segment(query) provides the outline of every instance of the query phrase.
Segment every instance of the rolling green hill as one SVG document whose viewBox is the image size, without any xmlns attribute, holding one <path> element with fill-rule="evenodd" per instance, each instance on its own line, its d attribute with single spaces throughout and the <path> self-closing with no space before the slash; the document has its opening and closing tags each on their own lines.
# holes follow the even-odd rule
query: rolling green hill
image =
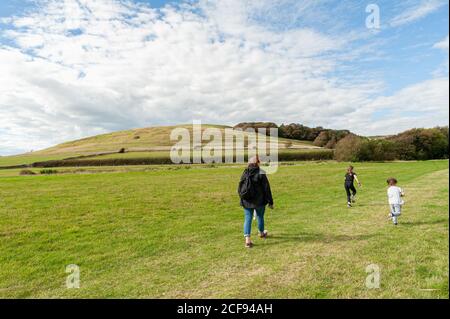
<svg viewBox="0 0 450 319">
<path fill-rule="evenodd" d="M 192 138 L 192 125 L 181 125 L 177 126 L 166 126 L 152 127 L 128 130 L 99 135 L 65 143 L 34 153 L 37 154 L 53 155 L 62 154 L 88 154 L 104 152 L 113 152 L 125 148 L 128 152 L 139 151 L 156 151 L 169 150 L 177 142 L 170 139 L 171 132 L 177 128 L 184 128 L 188 129 Z M 306 149 L 317 148 L 308 141 L 299 141 L 279 138 L 280 148 L 302 148 Z M 225 136 L 225 129 L 232 127 L 216 125 L 202 125 L 202 131 L 208 128 L 217 128 L 221 130 L 223 136 Z M 249 134 L 243 133 L 245 136 Z"/>
<path fill-rule="evenodd" d="M 81 156 L 102 157 L 113 154 L 117 157 L 135 158 L 168 156 L 170 150 L 176 142 L 170 139 L 171 132 L 177 128 L 184 128 L 188 129 L 192 139 L 193 133 L 191 124 L 187 125 L 169 126 L 159 126 L 120 131 L 94 136 L 67 142 L 42 150 L 15 156 L 0 157 L 0 166 L 5 166 L 27 164 L 44 161 L 55 160 L 59 160 Z M 321 150 L 321 148 L 313 145 L 308 141 L 302 141 L 279 138 L 278 143 L 279 150 L 287 150 L 291 153 L 315 150 Z M 205 125 L 202 125 L 202 131 L 208 128 L 216 128 L 220 129 L 223 137 L 225 136 L 225 129 L 232 127 L 220 125 Z M 117 154 L 122 148 L 125 154 Z M 243 132 L 244 137 L 249 133 Z"/>
</svg>

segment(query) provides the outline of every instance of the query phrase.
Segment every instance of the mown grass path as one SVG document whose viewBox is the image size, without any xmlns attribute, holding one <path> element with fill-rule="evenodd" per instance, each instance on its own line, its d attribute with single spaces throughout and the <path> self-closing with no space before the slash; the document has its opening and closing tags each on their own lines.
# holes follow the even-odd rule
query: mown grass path
<svg viewBox="0 0 450 319">
<path fill-rule="evenodd" d="M 171 298 L 175 297 L 322 298 L 397 298 L 401 297 L 448 298 L 448 161 L 367 163 L 355 165 L 363 184 L 355 208 L 347 209 L 343 186 L 344 164 L 330 162 L 308 163 L 280 167 L 279 172 L 270 176 L 276 208 L 267 212 L 267 228 L 272 236 L 265 241 L 255 237 L 255 248 L 244 249 L 242 234 L 242 212 L 238 204 L 236 188 L 242 169 L 233 167 L 201 168 L 140 172 L 17 177 L 0 177 L 0 297 L 98 297 Z M 397 228 L 387 220 L 385 179 L 390 176 L 396 176 L 407 194 L 405 206 Z M 81 289 L 65 289 L 65 266 L 76 263 L 81 268 Z M 368 264 L 377 264 L 381 270 L 381 289 L 365 288 L 366 268 Z"/>
</svg>

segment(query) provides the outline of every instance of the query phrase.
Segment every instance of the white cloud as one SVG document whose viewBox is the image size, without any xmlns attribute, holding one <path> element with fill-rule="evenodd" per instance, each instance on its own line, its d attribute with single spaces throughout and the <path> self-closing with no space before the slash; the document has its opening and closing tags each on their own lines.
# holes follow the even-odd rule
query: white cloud
<svg viewBox="0 0 450 319">
<path fill-rule="evenodd" d="M 433 45 L 435 46 L 432 47 L 439 49 L 441 49 L 448 52 L 449 50 L 449 37 L 447 34 L 447 37 L 440 41 Z"/>
<path fill-rule="evenodd" d="M 449 37 L 447 34 L 447 37 L 433 45 L 433 48 L 441 50 L 446 54 L 445 59 L 443 63 L 432 73 L 436 77 L 448 76 L 449 70 Z"/>
<path fill-rule="evenodd" d="M 256 17 L 273 11 L 272 1 L 255 1 L 224 0 L 219 2 L 203 1 L 193 7 L 186 4 L 181 7 L 167 7 L 157 10 L 130 2 L 110 0 L 95 0 L 61 1 L 53 0 L 44 2 L 40 10 L 10 20 L 13 26 L 3 34 L 16 42 L 17 49 L 6 45 L 0 47 L 0 153 L 43 148 L 63 141 L 114 130 L 162 124 L 190 123 L 195 118 L 207 123 L 234 124 L 241 121 L 266 120 L 278 122 L 299 122 L 309 125 L 321 125 L 336 128 L 349 128 L 363 134 L 380 134 L 387 130 L 399 130 L 417 125 L 432 125 L 442 122 L 442 109 L 448 98 L 448 78 L 424 83 L 389 97 L 375 98 L 381 87 L 377 81 L 337 75 L 343 59 L 356 58 L 360 48 L 351 49 L 348 36 L 331 36 L 309 28 L 291 27 L 285 30 L 273 30 Z M 409 114 L 398 113 L 395 122 L 403 124 L 387 126 L 373 120 L 372 113 L 381 108 L 400 108 L 405 103 L 411 108 L 427 110 L 420 122 Z M 415 98 L 421 90 L 426 93 L 426 99 Z M 447 80 L 447 89 L 441 85 Z"/>
<path fill-rule="evenodd" d="M 432 13 L 436 11 L 441 7 L 446 4 L 447 1 L 443 0 L 421 0 L 417 5 L 410 7 L 406 9 L 400 14 L 391 19 L 390 24 L 391 26 L 395 27 L 410 23 L 423 18 Z"/>
</svg>

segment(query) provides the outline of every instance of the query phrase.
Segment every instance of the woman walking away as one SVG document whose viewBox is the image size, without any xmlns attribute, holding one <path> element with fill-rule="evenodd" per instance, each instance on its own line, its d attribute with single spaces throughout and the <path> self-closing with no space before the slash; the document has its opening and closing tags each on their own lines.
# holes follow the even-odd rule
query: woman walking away
<svg viewBox="0 0 450 319">
<path fill-rule="evenodd" d="M 244 227 L 245 247 L 250 248 L 254 245 L 251 240 L 252 217 L 255 210 L 256 216 L 260 238 L 265 239 L 268 234 L 264 227 L 264 219 L 265 207 L 268 203 L 269 208 L 273 209 L 273 200 L 269 182 L 265 172 L 261 170 L 259 166 L 260 165 L 259 156 L 250 158 L 248 168 L 244 170 L 239 183 L 238 191 L 240 198 L 240 203 L 244 210 Z"/>
<path fill-rule="evenodd" d="M 345 181 L 344 186 L 346 191 L 347 197 L 347 205 L 348 207 L 352 207 L 352 203 L 354 203 L 356 198 L 356 193 L 357 193 L 356 189 L 354 185 L 354 183 L 355 179 L 358 184 L 361 188 L 361 184 L 357 177 L 357 175 L 353 170 L 353 166 L 349 166 L 345 175 Z"/>
</svg>

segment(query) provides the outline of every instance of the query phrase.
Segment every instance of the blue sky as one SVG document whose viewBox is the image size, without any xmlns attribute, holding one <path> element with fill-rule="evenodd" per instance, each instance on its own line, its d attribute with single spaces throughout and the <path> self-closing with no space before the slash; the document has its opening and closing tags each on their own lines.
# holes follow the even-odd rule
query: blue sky
<svg viewBox="0 0 450 319">
<path fill-rule="evenodd" d="M 274 1 L 220 0 L 179 1 L 145 0 L 58 0 L 46 1 L 1 0 L 0 8 L 0 154 L 9 154 L 47 147 L 67 140 L 115 130 L 154 125 L 185 123 L 200 119 L 204 122 L 230 124 L 241 121 L 270 120 L 278 123 L 299 122 L 307 125 L 349 129 L 363 135 L 396 133 L 409 128 L 421 126 L 448 125 L 448 0 L 361 1 L 313 0 L 278 0 Z M 369 29 L 366 25 L 368 3 L 377 4 L 380 15 L 380 28 Z"/>
<path fill-rule="evenodd" d="M 37 4 L 30 0 L 2 0 L 0 4 L 0 16 L 4 16 L 3 17 L 22 13 L 24 10 L 31 9 Z M 156 8 L 160 8 L 164 6 L 169 3 L 176 3 L 180 1 L 151 0 L 135 0 L 135 2 L 140 3 L 146 4 L 152 7 Z"/>
</svg>

